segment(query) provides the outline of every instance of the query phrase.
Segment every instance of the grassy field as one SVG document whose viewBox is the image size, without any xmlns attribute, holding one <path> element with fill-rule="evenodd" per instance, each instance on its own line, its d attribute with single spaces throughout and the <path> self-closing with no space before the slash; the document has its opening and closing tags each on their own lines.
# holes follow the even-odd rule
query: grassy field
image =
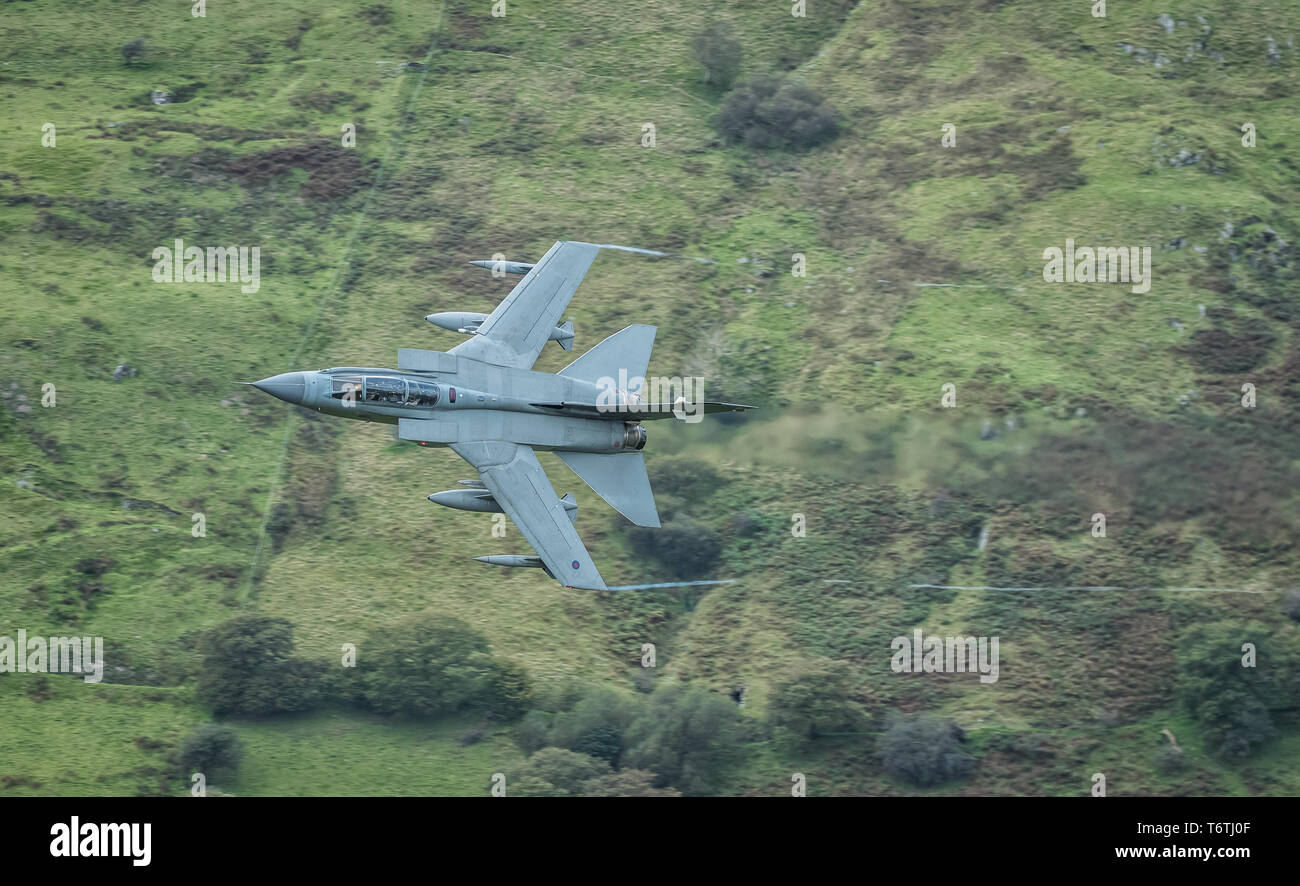
<svg viewBox="0 0 1300 886">
<path fill-rule="evenodd" d="M 659 674 L 722 693 L 746 685 L 745 717 L 762 720 L 774 677 L 799 661 L 846 661 L 873 730 L 799 747 L 756 740 L 726 777 L 728 794 L 785 793 L 795 770 L 820 794 L 921 794 L 882 773 L 873 741 L 886 710 L 938 710 L 960 722 L 979 761 L 968 780 L 930 793 L 1085 795 L 1092 772 L 1107 771 L 1112 794 L 1300 794 L 1295 721 L 1252 758 L 1231 764 L 1212 757 L 1174 693 L 1176 640 L 1197 622 L 1256 622 L 1294 639 L 1280 599 L 1297 581 L 1300 378 L 1300 171 L 1295 7 L 1285 2 L 1115 2 L 1100 20 L 1083 3 L 822 1 L 796 20 L 786 4 L 512 0 L 503 19 L 485 3 L 220 3 L 195 19 L 184 4 L 33 1 L 1 9 L 0 292 L 0 633 L 103 635 L 109 664 L 105 683 L 0 673 L 0 795 L 187 793 L 167 756 L 209 713 L 193 699 L 200 633 L 240 612 L 290 618 L 299 654 L 333 665 L 341 647 L 417 611 L 458 616 L 551 694 L 580 683 L 631 689 L 642 642 L 659 645 Z M 570 307 L 581 351 L 632 322 L 659 326 L 651 374 L 705 376 L 709 397 L 762 404 L 751 420 L 651 425 L 647 459 L 656 478 L 688 458 L 707 462 L 721 478 L 714 488 L 659 495 L 666 519 L 717 531 L 724 547 L 711 576 L 740 580 L 702 592 L 594 593 L 562 589 L 533 570 L 485 569 L 470 556 L 527 549 L 517 530 L 493 539 L 490 517 L 432 507 L 424 497 L 473 474 L 452 452 L 397 444 L 390 428 L 299 413 L 238 383 L 293 369 L 395 365 L 397 347 L 451 348 L 460 338 L 422 322 L 434 310 L 488 311 L 509 289 L 467 260 L 539 257 L 557 238 L 628 244 L 713 260 L 713 264 L 603 253 Z M 232 724 L 248 748 L 238 779 L 221 790 L 240 795 L 484 794 L 492 772 L 523 760 L 506 727 L 462 747 L 467 721 L 399 722 L 336 709 Z M 756 151 L 723 143 L 711 122 L 724 96 L 704 82 L 690 44 L 715 18 L 729 22 L 744 49 L 743 74 L 794 71 L 839 111 L 841 135 L 811 152 Z M 916 629 L 1003 637 L 1000 682 L 902 677 L 889 670 L 889 639 Z M 558 491 L 579 496 L 578 527 L 610 584 L 670 580 L 670 565 L 635 556 L 624 522 L 550 455 L 541 456 Z M 261 286 L 153 282 L 152 250 L 174 241 L 261 246 Z M 1043 250 L 1076 243 L 1153 247 L 1153 286 L 1045 283 Z M 909 585 L 1227 587 L 1260 593 L 926 591 Z M 1168 728 L 1191 764 L 1175 777 L 1152 767 Z M 555 372 L 572 356 L 548 346 L 536 368 Z M 148 56 L 127 66 L 120 48 L 143 36 Z M 1089 535 L 1095 512 L 1107 514 L 1107 537 Z M 1258 407 L 1241 408 L 1242 385 L 1255 385 Z M 795 252 L 807 256 L 807 277 L 790 274 Z M 356 147 L 340 146 L 343 125 L 356 125 Z"/>
</svg>

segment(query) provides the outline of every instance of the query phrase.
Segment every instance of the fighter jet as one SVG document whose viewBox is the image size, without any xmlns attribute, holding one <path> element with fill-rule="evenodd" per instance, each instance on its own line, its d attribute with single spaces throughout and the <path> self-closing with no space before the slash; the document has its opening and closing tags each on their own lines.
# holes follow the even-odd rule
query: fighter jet
<svg viewBox="0 0 1300 886">
<path fill-rule="evenodd" d="M 540 568 L 567 588 L 608 589 L 574 527 L 577 505 L 572 495 L 557 497 L 534 451 L 550 450 L 611 506 L 637 526 L 659 527 L 660 522 L 642 454 L 647 441 L 646 420 L 754 408 L 730 403 L 647 402 L 637 389 L 646 372 L 656 332 L 654 325 L 631 325 L 609 337 L 554 375 L 531 370 L 546 341 L 555 340 L 567 351 L 573 344 L 573 324 L 558 321 L 601 249 L 659 254 L 646 249 L 560 240 L 536 264 L 473 262 L 481 267 L 500 267 L 524 277 L 490 315 L 455 312 L 428 315 L 428 321 L 471 337 L 447 352 L 399 348 L 397 369 L 347 367 L 287 372 L 250 384 L 282 400 L 336 416 L 395 424 L 399 438 L 428 446 L 449 447 L 477 471 L 480 479 L 460 482 L 466 488 L 433 493 L 428 500 L 450 508 L 508 514 L 537 555 L 491 555 L 474 558 L 490 565 Z"/>
</svg>

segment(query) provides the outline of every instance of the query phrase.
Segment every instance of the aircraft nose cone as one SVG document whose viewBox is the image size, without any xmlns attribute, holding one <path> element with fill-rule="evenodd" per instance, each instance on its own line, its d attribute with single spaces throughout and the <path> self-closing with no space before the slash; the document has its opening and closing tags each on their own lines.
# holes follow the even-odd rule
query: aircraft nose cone
<svg viewBox="0 0 1300 886">
<path fill-rule="evenodd" d="M 306 390 L 306 373 L 299 371 L 284 373 L 252 383 L 254 387 L 282 400 L 295 404 L 304 403 Z"/>
</svg>

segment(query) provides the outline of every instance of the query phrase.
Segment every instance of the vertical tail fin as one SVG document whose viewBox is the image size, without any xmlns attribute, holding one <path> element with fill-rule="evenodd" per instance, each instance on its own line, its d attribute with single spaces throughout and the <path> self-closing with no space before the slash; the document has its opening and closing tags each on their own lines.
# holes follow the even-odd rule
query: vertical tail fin
<svg viewBox="0 0 1300 886">
<path fill-rule="evenodd" d="M 629 326 L 610 336 L 585 353 L 575 361 L 559 371 L 559 375 L 577 380 L 598 383 L 601 378 L 619 379 L 621 369 L 626 373 L 625 378 L 644 378 L 647 369 L 657 330 L 655 326 L 638 324 Z"/>
<path fill-rule="evenodd" d="M 571 350 L 574 342 L 574 326 L 572 320 L 567 320 L 560 324 L 558 328 L 564 331 L 568 335 L 557 339 L 557 343 L 566 351 Z"/>
</svg>

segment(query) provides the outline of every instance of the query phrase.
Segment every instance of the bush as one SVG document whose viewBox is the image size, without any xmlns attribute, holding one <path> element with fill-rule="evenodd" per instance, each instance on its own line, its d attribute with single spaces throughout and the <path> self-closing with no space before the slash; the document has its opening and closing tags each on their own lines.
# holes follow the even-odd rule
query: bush
<svg viewBox="0 0 1300 886">
<path fill-rule="evenodd" d="M 721 479 L 716 470 L 707 462 L 699 459 L 687 457 L 659 458 L 651 464 L 649 471 L 653 487 L 656 492 L 679 496 L 688 500 L 697 500 L 712 493 L 721 484 Z"/>
<path fill-rule="evenodd" d="M 640 706 L 634 701 L 611 689 L 597 689 L 579 700 L 571 711 L 557 715 L 551 736 L 552 744 L 601 759 L 617 767 L 624 748 L 624 733 L 640 711 Z"/>
<path fill-rule="evenodd" d="M 201 638 L 199 645 L 203 660 L 196 691 L 198 699 L 218 713 L 231 713 L 255 716 L 307 709 L 320 702 L 322 667 L 314 663 L 293 658 L 292 625 L 284 619 L 249 615 L 236 617 L 215 627 Z"/>
<path fill-rule="evenodd" d="M 506 787 L 508 796 L 559 797 L 580 795 L 587 782 L 610 774 L 610 768 L 607 762 L 586 755 L 559 748 L 545 748 L 532 754 L 515 777 L 508 779 Z"/>
<path fill-rule="evenodd" d="M 525 754 L 531 754 L 549 745 L 551 730 L 550 718 L 548 714 L 542 711 L 529 711 L 520 722 L 515 733 L 516 742 Z"/>
<path fill-rule="evenodd" d="M 1186 768 L 1186 761 L 1184 753 L 1180 749 L 1166 743 L 1156 752 L 1154 760 L 1156 768 L 1160 773 L 1167 776 L 1176 774 Z"/>
<path fill-rule="evenodd" d="M 497 719 L 514 720 L 524 714 L 532 700 L 534 692 L 532 682 L 526 670 L 521 666 L 513 662 L 494 659 L 490 665 L 486 688 L 475 704 Z"/>
<path fill-rule="evenodd" d="M 919 787 L 929 787 L 963 777 L 971 770 L 974 761 L 958 746 L 965 736 L 952 720 L 922 714 L 910 717 L 895 713 L 890 716 L 886 732 L 881 740 L 882 759 L 885 770 L 891 775 Z"/>
<path fill-rule="evenodd" d="M 485 729 L 479 726 L 473 726 L 462 732 L 457 738 L 458 745 L 462 746 L 469 746 L 480 742 L 486 739 L 487 733 Z"/>
<path fill-rule="evenodd" d="M 838 131 L 838 116 L 821 96 L 811 89 L 787 78 L 765 76 L 751 79 L 736 87 L 727 97 L 717 119 L 718 130 L 728 143 L 740 143 L 752 148 L 806 149 L 834 138 Z"/>
<path fill-rule="evenodd" d="M 187 777 L 194 772 L 202 773 L 209 780 L 215 780 L 225 776 L 234 776 L 244 751 L 234 730 L 227 726 L 211 723 L 204 723 L 181 745 L 180 760 Z"/>
<path fill-rule="evenodd" d="M 1279 697 L 1279 688 L 1269 667 L 1243 667 L 1241 646 L 1246 638 L 1268 638 L 1268 631 L 1261 625 L 1217 622 L 1191 626 L 1180 639 L 1176 652 L 1178 667 L 1177 689 L 1179 696 L 1203 732 L 1207 748 L 1218 757 L 1231 759 L 1247 756 L 1276 734 L 1269 707 L 1287 705 Z M 1259 659 L 1267 664 L 1266 649 L 1260 648 Z"/>
<path fill-rule="evenodd" d="M 1300 622 L 1300 590 L 1290 590 L 1283 600 L 1283 611 L 1291 620 Z"/>
<path fill-rule="evenodd" d="M 591 779 L 584 783 L 582 797 L 681 797 L 681 792 L 668 788 L 657 788 L 652 785 L 657 777 L 655 773 L 637 769 L 628 769 Z"/>
<path fill-rule="evenodd" d="M 500 717 L 513 717 L 523 713 L 531 696 L 531 684 L 523 668 L 492 658 L 486 639 L 460 620 L 421 613 L 371 637 L 359 654 L 356 679 L 358 699 L 379 713 L 437 717 L 472 708 L 482 709 Z"/>
<path fill-rule="evenodd" d="M 121 47 L 121 51 L 124 58 L 124 66 L 130 67 L 134 64 L 142 64 L 148 61 L 149 53 L 149 49 L 147 44 L 143 38 L 138 38 L 125 44 Z"/>
<path fill-rule="evenodd" d="M 782 677 L 773 688 L 768 705 L 768 718 L 770 723 L 803 739 L 812 740 L 828 732 L 849 731 L 860 725 L 862 717 L 861 709 L 852 698 L 852 682 L 851 671 L 845 662 L 805 663 Z"/>
<path fill-rule="evenodd" d="M 666 525 L 660 528 L 633 527 L 628 534 L 633 549 L 638 555 L 654 557 L 676 578 L 683 579 L 697 578 L 709 572 L 721 553 L 721 542 L 717 533 L 707 527 L 683 523 Z"/>
<path fill-rule="evenodd" d="M 719 89 L 728 89 L 740 70 L 743 54 L 741 44 L 733 38 L 730 27 L 723 23 L 715 23 L 695 39 L 693 43 L 694 54 L 705 70 L 705 82 Z"/>
<path fill-rule="evenodd" d="M 720 780 L 720 770 L 729 763 L 743 738 L 744 732 L 737 706 L 722 696 L 678 683 L 663 683 L 649 698 L 644 709 L 629 727 L 626 736 L 627 750 L 621 759 L 625 766 L 659 772 L 656 786 L 674 785 L 689 797 L 715 793 Z"/>
</svg>

